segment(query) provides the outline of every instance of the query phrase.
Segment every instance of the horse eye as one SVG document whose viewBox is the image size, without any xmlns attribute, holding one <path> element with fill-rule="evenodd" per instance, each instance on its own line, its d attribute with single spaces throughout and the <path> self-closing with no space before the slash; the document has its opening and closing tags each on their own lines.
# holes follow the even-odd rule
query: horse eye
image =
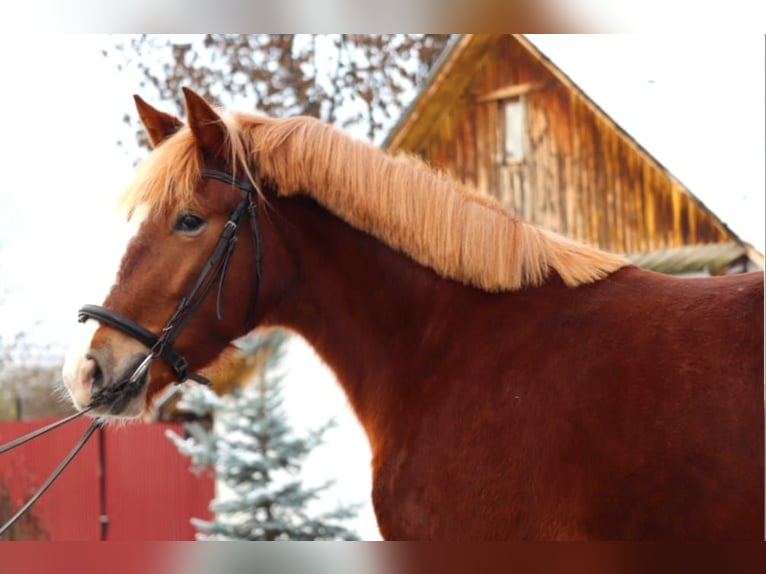
<svg viewBox="0 0 766 574">
<path fill-rule="evenodd" d="M 193 233 L 201 230 L 205 224 L 205 220 L 198 216 L 190 213 L 180 213 L 178 216 L 174 224 L 173 230 L 184 233 Z"/>
</svg>

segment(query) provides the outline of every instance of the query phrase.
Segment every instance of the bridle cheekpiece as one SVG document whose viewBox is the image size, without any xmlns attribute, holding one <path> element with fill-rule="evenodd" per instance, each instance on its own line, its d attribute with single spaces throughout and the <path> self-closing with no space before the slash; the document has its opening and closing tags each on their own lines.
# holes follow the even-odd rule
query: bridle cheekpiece
<svg viewBox="0 0 766 574">
<path fill-rule="evenodd" d="M 90 406 L 110 405 L 125 395 L 133 395 L 143 386 L 144 376 L 154 360 L 158 357 L 166 361 L 175 374 L 177 384 L 189 380 L 209 385 L 211 381 L 196 373 L 189 373 L 187 360 L 173 348 L 175 341 L 204 301 L 217 281 L 218 285 L 215 310 L 220 321 L 222 316 L 221 307 L 222 290 L 227 268 L 237 240 L 237 233 L 242 216 L 247 210 L 255 253 L 255 292 L 251 298 L 246 320 L 247 324 L 251 321 L 262 277 L 262 257 L 260 233 L 257 221 L 257 205 L 256 198 L 260 191 L 248 176 L 238 180 L 228 173 L 212 169 L 205 169 L 202 173 L 203 179 L 214 179 L 237 188 L 242 192 L 242 198 L 231 212 L 218 240 L 188 293 L 180 301 L 158 336 L 132 320 L 101 306 L 88 304 L 80 308 L 78 316 L 81 323 L 91 318 L 116 329 L 133 338 L 151 350 L 126 381 L 101 389 L 92 399 Z"/>
</svg>

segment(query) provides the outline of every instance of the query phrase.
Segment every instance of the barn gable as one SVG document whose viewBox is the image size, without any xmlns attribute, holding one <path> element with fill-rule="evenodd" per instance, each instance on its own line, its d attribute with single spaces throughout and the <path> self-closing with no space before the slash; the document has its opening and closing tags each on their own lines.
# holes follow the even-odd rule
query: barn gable
<svg viewBox="0 0 766 574">
<path fill-rule="evenodd" d="M 611 251 L 627 254 L 637 263 L 651 267 L 657 261 L 664 272 L 702 272 L 717 273 L 763 267 L 763 256 L 746 244 L 676 178 L 598 106 L 578 86 L 523 35 L 462 35 L 453 37 L 422 90 L 383 143 L 385 149 L 412 153 L 500 200 L 506 206 L 528 220 L 578 240 Z M 710 244 L 727 244 L 729 249 L 710 249 Z M 721 256 L 732 253 L 731 261 Z"/>
</svg>

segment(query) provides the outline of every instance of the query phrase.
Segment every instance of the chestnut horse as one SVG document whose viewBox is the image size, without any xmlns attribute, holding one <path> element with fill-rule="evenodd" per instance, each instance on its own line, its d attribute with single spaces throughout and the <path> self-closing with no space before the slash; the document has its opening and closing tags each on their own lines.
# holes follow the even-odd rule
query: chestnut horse
<svg viewBox="0 0 766 574">
<path fill-rule="evenodd" d="M 368 437 L 372 452 L 373 502 L 380 530 L 385 539 L 764 539 L 764 487 L 763 276 L 759 273 L 713 278 L 682 279 L 640 270 L 619 257 L 569 240 L 517 218 L 496 203 L 406 157 L 393 157 L 311 118 L 271 119 L 247 114 L 220 114 L 193 92 L 185 90 L 187 125 L 135 98 L 154 150 L 140 165 L 124 199 L 126 209 L 140 225 L 123 258 L 116 280 L 101 306 L 84 313 L 83 344 L 72 348 L 65 366 L 65 382 L 75 404 L 111 416 L 138 416 L 164 387 L 185 376 L 164 354 L 170 347 L 194 370 L 225 364 L 230 342 L 258 326 L 284 326 L 302 334 L 333 370 Z M 239 240 L 221 256 L 219 236 L 235 228 Z M 151 332 L 143 341 L 137 338 L 135 324 Z M 218 270 L 202 281 L 201 268 Z"/>
</svg>

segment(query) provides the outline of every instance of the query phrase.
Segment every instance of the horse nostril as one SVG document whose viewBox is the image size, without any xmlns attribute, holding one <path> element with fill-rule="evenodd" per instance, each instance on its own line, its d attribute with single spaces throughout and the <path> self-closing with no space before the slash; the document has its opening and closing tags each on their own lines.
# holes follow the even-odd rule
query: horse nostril
<svg viewBox="0 0 766 574">
<path fill-rule="evenodd" d="M 90 355 L 86 355 L 86 358 L 84 370 L 84 375 L 81 380 L 82 382 L 87 384 L 89 379 L 91 382 L 91 392 L 95 392 L 102 388 L 104 383 L 104 378 L 102 369 L 97 359 Z"/>
<path fill-rule="evenodd" d="M 95 390 L 100 389 L 103 385 L 104 382 L 103 373 L 97 361 L 95 367 L 93 374 L 93 385 Z"/>
</svg>

